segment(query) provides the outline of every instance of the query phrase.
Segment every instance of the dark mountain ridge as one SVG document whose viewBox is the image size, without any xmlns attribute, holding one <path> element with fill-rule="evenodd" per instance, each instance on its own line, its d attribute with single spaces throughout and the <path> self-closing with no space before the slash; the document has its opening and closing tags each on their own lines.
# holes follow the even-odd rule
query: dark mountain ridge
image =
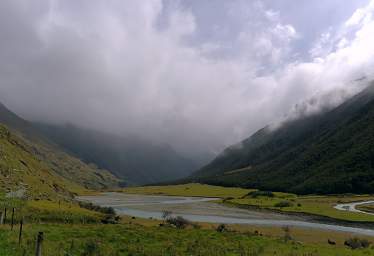
<svg viewBox="0 0 374 256">
<path fill-rule="evenodd" d="M 302 194 L 313 193 L 374 193 L 374 85 L 372 84 L 361 92 L 334 109 L 320 113 L 285 122 L 279 128 L 272 130 L 268 127 L 261 129 L 253 135 L 239 144 L 228 148 L 213 161 L 192 175 L 189 180 L 219 185 L 251 187 L 260 189 L 293 192 Z"/>
<path fill-rule="evenodd" d="M 82 128 L 72 125 L 51 125 L 39 123 L 35 125 L 39 131 L 63 148 L 87 163 L 93 163 L 101 168 L 107 169 L 117 176 L 125 180 L 127 184 L 143 184 L 168 181 L 185 177 L 198 167 L 195 162 L 180 155 L 168 145 L 160 145 L 134 137 L 124 137 L 97 131 Z"/>
</svg>

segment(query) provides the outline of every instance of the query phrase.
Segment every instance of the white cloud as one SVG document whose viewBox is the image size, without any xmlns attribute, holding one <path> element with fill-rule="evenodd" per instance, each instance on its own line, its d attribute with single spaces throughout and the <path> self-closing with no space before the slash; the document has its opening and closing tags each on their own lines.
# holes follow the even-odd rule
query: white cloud
<svg viewBox="0 0 374 256">
<path fill-rule="evenodd" d="M 331 31 L 330 31 L 322 34 L 319 39 L 316 43 L 314 47 L 309 51 L 310 55 L 315 58 L 318 58 L 318 56 L 324 55 L 329 52 L 330 52 L 332 48 L 333 40 L 331 37 Z"/>
<path fill-rule="evenodd" d="M 354 32 L 341 32 L 335 35 L 330 31 L 323 36 L 319 45 L 313 51 L 313 61 L 298 60 L 290 62 L 293 42 L 302 36 L 293 25 L 283 21 L 279 12 L 267 9 L 258 1 L 253 6 L 246 1 L 230 2 L 228 26 L 211 25 L 213 32 L 225 31 L 231 35 L 230 40 L 206 40 L 202 42 L 191 42 L 192 38 L 200 31 L 201 25 L 194 12 L 175 3 L 167 13 L 162 0 L 144 1 L 63 1 L 37 2 L 35 9 L 17 7 L 9 0 L 0 3 L 0 32 L 7 37 L 0 39 L 0 72 L 2 79 L 0 87 L 0 99 L 18 112 L 29 118 L 59 122 L 68 121 L 109 131 L 134 133 L 163 142 L 169 142 L 180 150 L 193 151 L 219 150 L 224 146 L 242 139 L 262 126 L 284 115 L 296 104 L 312 97 L 319 98 L 303 108 L 312 114 L 327 103 L 336 104 L 346 97 L 345 93 L 326 98 L 330 91 L 343 88 L 351 93 L 351 80 L 371 75 L 373 65 L 374 41 L 373 21 L 367 10 L 363 9 L 366 18 L 351 18 L 350 24 L 355 24 Z M 228 57 L 222 53 L 230 50 L 232 54 Z"/>
<path fill-rule="evenodd" d="M 366 7 L 357 9 L 349 19 L 345 22 L 345 26 L 348 27 L 356 26 L 358 25 L 362 25 L 372 20 L 372 17 L 374 9 L 374 1 L 370 0 L 369 4 Z"/>
</svg>

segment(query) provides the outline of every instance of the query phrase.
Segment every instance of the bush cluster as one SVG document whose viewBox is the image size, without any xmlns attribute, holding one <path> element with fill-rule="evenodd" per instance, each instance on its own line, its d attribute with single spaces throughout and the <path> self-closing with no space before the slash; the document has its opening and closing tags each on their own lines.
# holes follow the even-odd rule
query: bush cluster
<svg viewBox="0 0 374 256">
<path fill-rule="evenodd" d="M 166 219 L 166 221 L 167 223 L 176 227 L 180 229 L 184 229 L 185 228 L 189 225 L 191 225 L 191 223 L 183 217 L 179 216 L 173 217 L 171 216 Z"/>
<path fill-rule="evenodd" d="M 263 191 L 257 190 L 259 191 L 254 191 L 250 192 L 245 196 L 248 196 L 254 198 L 260 197 L 260 196 L 264 197 L 268 197 L 273 198 L 275 196 L 273 192 L 269 191 Z"/>
<path fill-rule="evenodd" d="M 277 203 L 273 206 L 276 207 L 281 208 L 288 207 L 292 207 L 293 205 L 291 202 L 287 201 L 281 201 Z"/>
<path fill-rule="evenodd" d="M 350 238 L 345 241 L 344 244 L 352 249 L 368 248 L 370 246 L 370 242 L 366 239 L 362 239 L 355 237 L 354 238 Z"/>
<path fill-rule="evenodd" d="M 86 209 L 91 210 L 105 214 L 111 215 L 115 215 L 115 210 L 111 207 L 103 207 L 95 205 L 91 203 L 85 202 L 79 202 L 79 206 Z"/>
<path fill-rule="evenodd" d="M 225 224 L 221 224 L 217 226 L 216 231 L 221 233 L 227 230 L 227 228 Z"/>
</svg>

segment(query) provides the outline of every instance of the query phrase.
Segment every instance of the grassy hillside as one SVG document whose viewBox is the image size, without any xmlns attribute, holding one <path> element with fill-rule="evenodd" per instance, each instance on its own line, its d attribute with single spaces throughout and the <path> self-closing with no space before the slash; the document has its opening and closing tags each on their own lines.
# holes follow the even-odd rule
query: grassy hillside
<svg viewBox="0 0 374 256">
<path fill-rule="evenodd" d="M 93 163 L 101 168 L 109 170 L 118 177 L 122 178 L 129 184 L 144 184 L 168 181 L 185 177 L 198 167 L 192 160 L 183 157 L 167 145 L 160 145 L 134 137 L 123 137 L 97 131 L 79 128 L 72 125 L 59 126 L 55 125 L 37 124 L 35 126 L 39 131 L 61 147 L 70 152 L 87 163 Z"/>
<path fill-rule="evenodd" d="M 22 119 L 10 111 L 4 106 L 0 104 L 0 124 L 5 124 L 10 130 L 14 138 L 17 138 L 17 141 L 22 141 L 22 145 L 26 145 L 29 154 L 38 161 L 43 163 L 44 168 L 68 180 L 72 183 L 78 184 L 86 188 L 97 189 L 112 187 L 117 187 L 119 180 L 107 171 L 105 170 L 99 169 L 93 165 L 87 165 L 77 158 L 72 156 L 50 141 L 41 133 L 34 128 L 32 124 L 27 121 Z M 14 153 L 12 157 L 16 157 Z"/>
<path fill-rule="evenodd" d="M 335 109 L 316 115 L 304 117 L 297 120 L 289 121 L 274 131 L 265 127 L 240 144 L 227 149 L 212 162 L 194 174 L 190 180 L 199 182 L 229 186 L 240 186 L 265 190 L 293 192 L 299 194 L 322 193 L 374 193 L 374 87 L 373 85 Z"/>
<path fill-rule="evenodd" d="M 47 165 L 37 159 L 33 153 L 33 148 L 31 147 L 18 137 L 14 135 L 6 128 L 0 125 L 0 192 L 6 193 L 12 191 L 24 191 L 26 197 L 36 199 L 45 199 L 71 197 L 73 192 L 82 189 L 80 186 L 71 182 L 52 171 Z"/>
</svg>

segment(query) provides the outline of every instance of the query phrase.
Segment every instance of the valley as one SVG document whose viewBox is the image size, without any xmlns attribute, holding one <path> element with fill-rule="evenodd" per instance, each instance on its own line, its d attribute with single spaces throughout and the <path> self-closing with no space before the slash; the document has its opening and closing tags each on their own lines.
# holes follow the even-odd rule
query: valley
<svg viewBox="0 0 374 256">
<path fill-rule="evenodd" d="M 308 126 L 317 119 L 323 124 L 324 117 L 314 117 L 291 124 L 273 134 L 261 131 L 243 143 L 249 147 L 249 151 L 227 150 L 208 165 L 190 175 L 190 170 L 194 168 L 189 160 L 179 156 L 170 148 L 151 146 L 147 143 L 71 126 L 56 126 L 29 122 L 17 116 L 4 106 L 0 104 L 0 193 L 1 215 L 4 223 L 0 225 L 0 256 L 33 254 L 38 233 L 43 232 L 44 238 L 43 251 L 45 256 L 88 255 L 273 255 L 333 255 L 374 255 L 374 221 L 371 188 L 368 184 L 371 176 L 369 164 L 371 135 L 371 97 L 363 99 L 358 96 L 352 100 L 355 110 L 369 107 L 370 112 L 360 112 L 363 116 L 354 118 L 355 130 L 357 119 L 363 127 L 359 150 L 342 162 L 339 168 L 349 166 L 353 171 L 349 177 L 332 173 L 314 174 L 311 178 L 326 177 L 310 189 L 292 189 L 282 186 L 296 177 L 281 168 L 279 176 L 273 177 L 271 171 L 267 171 L 267 159 L 276 156 L 269 166 L 284 162 L 283 155 L 287 151 L 296 156 L 307 140 L 305 134 L 315 133 L 318 139 L 320 128 Z M 304 170 L 306 166 L 302 160 L 288 161 L 286 166 L 294 165 Z M 366 163 L 367 171 L 362 172 L 355 159 L 362 153 L 363 160 L 359 164 Z M 350 193 L 335 184 L 338 178 L 347 183 Z M 145 182 L 160 182 L 160 186 L 128 186 Z M 259 180 L 270 174 L 263 183 L 250 183 L 254 177 Z M 5 216 L 5 209 L 16 212 L 11 219 Z M 169 175 L 177 166 L 182 166 L 173 175 Z M 16 241 L 22 231 L 21 242 Z M 325 131 L 336 128 L 328 126 Z M 210 171 L 218 166 L 217 172 Z M 341 145 L 341 150 L 348 147 Z M 316 153 L 323 149 L 318 147 Z"/>
<path fill-rule="evenodd" d="M 374 0 L 317 1 L 275 0 L 175 0 L 0 0 L 0 256 L 374 256 Z"/>
</svg>

